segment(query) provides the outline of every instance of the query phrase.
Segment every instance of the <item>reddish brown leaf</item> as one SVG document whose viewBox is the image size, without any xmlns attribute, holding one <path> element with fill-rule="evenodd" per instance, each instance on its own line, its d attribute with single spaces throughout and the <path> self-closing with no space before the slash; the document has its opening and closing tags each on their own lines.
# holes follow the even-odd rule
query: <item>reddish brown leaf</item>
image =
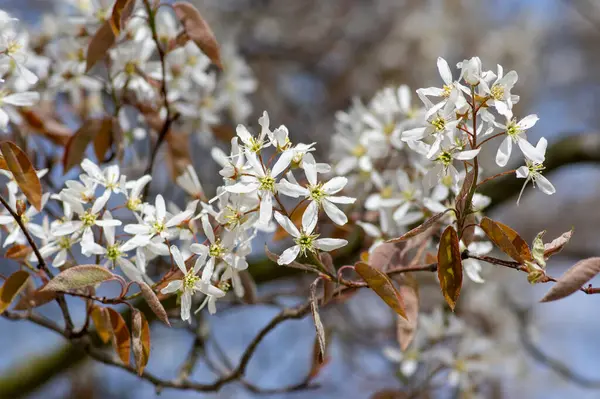
<svg viewBox="0 0 600 399">
<path fill-rule="evenodd" d="M 546 259 L 560 252 L 564 247 L 570 240 L 574 231 L 574 228 L 569 231 L 564 233 L 560 236 L 553 240 L 552 242 L 545 244 L 544 249 L 544 256 Z"/>
<path fill-rule="evenodd" d="M 419 309 L 419 294 L 418 283 L 415 277 L 411 274 L 404 274 L 399 287 L 399 291 L 404 301 L 407 318 L 397 317 L 397 339 L 401 349 L 405 351 L 413 340 L 415 335 L 418 321 Z"/>
<path fill-rule="evenodd" d="M 166 312 L 158 297 L 157 296 L 150 286 L 143 282 L 138 282 L 141 290 L 142 295 L 145 299 L 151 309 L 157 317 L 160 320 L 167 325 L 170 326 L 170 323 Z"/>
<path fill-rule="evenodd" d="M 463 278 L 461 256 L 458 237 L 456 232 L 452 226 L 448 226 L 444 231 L 441 237 L 438 252 L 438 276 L 442 292 L 446 301 L 453 311 L 459 297 L 462 285 L 462 276 Z"/>
<path fill-rule="evenodd" d="M 384 243 L 377 246 L 369 256 L 369 265 L 381 271 L 386 271 L 393 268 L 402 266 L 403 251 L 399 244 L 388 243 Z"/>
<path fill-rule="evenodd" d="M 379 270 L 374 268 L 363 262 L 358 262 L 355 266 L 356 271 L 373 291 L 389 306 L 400 316 L 406 319 L 407 318 L 403 300 L 400 294 L 388 276 Z"/>
<path fill-rule="evenodd" d="M 541 302 L 547 302 L 557 300 L 566 297 L 579 290 L 585 284 L 599 273 L 600 273 L 600 257 L 592 257 L 578 262 L 564 273 L 555 284 L 541 300 Z"/>
<path fill-rule="evenodd" d="M 26 154 L 16 145 L 9 141 L 0 142 L 0 148 L 6 164 L 12 174 L 15 181 L 28 200 L 37 210 L 41 210 L 42 204 L 42 186 L 32 165 Z"/>
<path fill-rule="evenodd" d="M 29 245 L 19 244 L 13 244 L 5 253 L 5 257 L 9 259 L 14 259 L 14 260 L 27 258 L 26 257 L 33 251 Z"/>
<path fill-rule="evenodd" d="M 16 310 L 26 310 L 35 308 L 41 306 L 50 302 L 57 298 L 60 295 L 56 292 L 48 291 L 42 291 L 40 287 L 40 289 L 25 293 L 22 294 L 19 300 L 16 304 L 14 308 Z"/>
<path fill-rule="evenodd" d="M 191 163 L 189 140 L 188 136 L 182 132 L 177 132 L 169 131 L 167 134 L 165 139 L 167 144 L 168 156 L 168 163 L 171 174 L 173 180 L 182 175 L 186 169 Z"/>
<path fill-rule="evenodd" d="M 7 170 L 9 170 L 8 166 L 3 156 L 1 154 L 0 157 L 0 169 Z"/>
<path fill-rule="evenodd" d="M 208 57 L 212 62 L 220 68 L 222 68 L 219 46 L 212 30 L 197 9 L 190 3 L 182 1 L 173 4 L 173 8 L 177 16 L 182 24 L 187 35 Z"/>
<path fill-rule="evenodd" d="M 90 315 L 93 323 L 96 330 L 96 333 L 104 344 L 107 344 L 110 340 L 112 336 L 112 326 L 110 321 L 110 317 L 106 308 L 102 308 L 98 306 L 93 306 L 92 310 Z"/>
<path fill-rule="evenodd" d="M 501 223 L 485 217 L 480 221 L 480 226 L 484 231 L 490 240 L 504 252 L 516 261 L 523 263 L 534 260 L 533 259 L 531 252 L 527 243 L 513 230 L 509 227 Z"/>
<path fill-rule="evenodd" d="M 26 271 L 19 270 L 9 276 L 5 281 L 0 289 L 0 314 L 2 314 L 10 305 L 13 300 L 26 286 L 26 284 L 30 276 Z"/>
<path fill-rule="evenodd" d="M 123 318 L 118 312 L 111 308 L 105 308 L 108 313 L 110 322 L 112 329 L 112 334 L 113 346 L 117 354 L 124 364 L 129 365 L 131 344 L 131 340 L 129 331 Z"/>
<path fill-rule="evenodd" d="M 139 375 L 142 375 L 148 361 L 150 353 L 150 332 L 148 323 L 143 313 L 136 309 L 134 309 L 132 315 L 132 347 L 137 371 Z"/>
<path fill-rule="evenodd" d="M 317 286 L 319 279 L 317 279 L 310 285 L 310 299 L 311 311 L 313 318 L 316 331 L 317 337 L 319 343 L 319 347 L 320 353 L 319 358 L 322 362 L 325 357 L 326 351 L 326 345 L 325 332 L 320 316 L 318 307 Z"/>
<path fill-rule="evenodd" d="M 127 20 L 128 20 L 133 10 L 135 4 L 135 0 L 116 0 L 112 10 L 112 13 L 109 22 L 110 26 L 115 37 L 118 37 Z"/>
<path fill-rule="evenodd" d="M 99 135 L 105 135 L 110 136 L 112 125 L 112 118 L 106 118 L 102 119 L 93 119 L 85 121 L 70 139 L 65 148 L 63 159 L 64 174 L 74 166 L 79 164 L 84 159 L 87 146 Z M 97 156 L 102 149 L 95 148 Z"/>
<path fill-rule="evenodd" d="M 315 337 L 312 353 L 311 361 L 311 367 L 308 375 L 310 380 L 316 378 L 323 368 L 329 361 L 329 357 L 327 356 L 323 357 L 323 353 L 322 353 L 320 341 L 318 337 Z"/>
<path fill-rule="evenodd" d="M 448 209 L 443 212 L 437 214 L 431 217 L 421 224 L 408 232 L 399 237 L 385 241 L 388 243 L 395 243 L 403 241 L 420 234 L 424 232 L 432 226 L 444 216 L 447 212 L 452 209 Z"/>
<path fill-rule="evenodd" d="M 72 132 L 69 128 L 50 116 L 41 111 L 24 107 L 19 107 L 18 110 L 27 125 L 36 133 L 51 140 L 54 143 L 58 145 L 63 146 L 67 144 L 72 133 Z"/>
<path fill-rule="evenodd" d="M 112 129 L 113 125 L 113 121 L 109 118 L 105 118 L 102 122 L 99 129 L 95 135 L 93 139 L 93 143 L 94 151 L 98 163 L 103 163 L 108 151 L 112 146 L 113 140 Z"/>
<path fill-rule="evenodd" d="M 96 63 L 104 58 L 107 54 L 109 49 L 115 44 L 116 38 L 113 32 L 110 22 L 106 21 L 100 27 L 92 38 L 87 49 L 86 64 L 86 72 L 88 72 Z"/>
<path fill-rule="evenodd" d="M 476 169 L 472 168 L 466 175 L 462 186 L 460 191 L 457 196 L 455 201 L 457 210 L 460 215 L 463 215 L 467 209 L 466 208 L 469 204 L 466 203 L 466 200 L 470 191 L 475 183 L 475 170 Z"/>
</svg>

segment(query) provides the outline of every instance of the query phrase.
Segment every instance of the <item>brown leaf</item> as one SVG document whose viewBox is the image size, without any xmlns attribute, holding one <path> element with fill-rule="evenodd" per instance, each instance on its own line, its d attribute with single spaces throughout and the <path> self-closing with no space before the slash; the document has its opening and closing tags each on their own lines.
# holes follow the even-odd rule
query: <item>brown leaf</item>
<svg viewBox="0 0 600 399">
<path fill-rule="evenodd" d="M 564 233 L 560 236 L 553 240 L 552 242 L 545 244 L 544 249 L 544 257 L 547 259 L 552 256 L 560 252 L 564 247 L 570 240 L 574 231 L 574 228 L 569 231 Z"/>
<path fill-rule="evenodd" d="M 63 146 L 67 144 L 72 133 L 71 129 L 45 113 L 37 109 L 33 109 L 24 107 L 19 107 L 18 110 L 27 125 L 36 133 L 51 140 L 54 143 L 58 145 Z"/>
<path fill-rule="evenodd" d="M 31 247 L 29 245 L 19 244 L 15 244 L 8 248 L 4 256 L 9 259 L 15 259 L 13 260 L 23 259 L 27 257 L 32 251 Z"/>
<path fill-rule="evenodd" d="M 26 310 L 35 308 L 41 306 L 50 302 L 57 298 L 60 295 L 56 292 L 50 291 L 42 291 L 43 286 L 42 288 L 26 293 L 22 294 L 21 297 L 14 307 L 15 310 Z"/>
<path fill-rule="evenodd" d="M 149 285 L 141 281 L 137 284 L 139 284 L 142 295 L 145 299 L 151 309 L 157 317 L 160 320 L 167 325 L 170 326 L 170 323 L 166 312 L 158 297 Z"/>
<path fill-rule="evenodd" d="M 112 133 L 113 123 L 112 119 L 107 118 L 103 119 L 98 131 L 93 138 L 93 142 L 94 152 L 98 163 L 103 163 L 107 152 L 112 146 L 113 141 L 113 137 Z"/>
<path fill-rule="evenodd" d="M 404 301 L 407 318 L 397 317 L 397 339 L 401 349 L 405 351 L 413 340 L 415 335 L 418 321 L 419 309 L 419 292 L 418 283 L 415 277 L 411 274 L 404 274 L 401 283 L 400 281 L 399 291 Z"/>
<path fill-rule="evenodd" d="M 20 270 L 10 275 L 5 281 L 0 289 L 0 314 L 2 314 L 10 305 L 13 300 L 26 286 L 26 284 L 30 276 L 26 271 Z"/>
<path fill-rule="evenodd" d="M 8 166 L 3 156 L 0 153 L 0 169 L 5 170 L 9 170 Z"/>
<path fill-rule="evenodd" d="M 186 33 L 190 39 L 194 41 L 197 46 L 202 50 L 215 65 L 222 69 L 219 46 L 212 30 L 197 9 L 190 3 L 182 1 L 174 3 L 172 7 L 183 26 Z"/>
<path fill-rule="evenodd" d="M 321 350 L 321 345 L 318 336 L 314 339 L 311 361 L 311 367 L 309 371 L 308 375 L 311 380 L 318 376 L 318 375 L 323 368 L 329 361 L 329 357 L 323 357 L 323 354 Z"/>
<path fill-rule="evenodd" d="M 363 262 L 358 262 L 355 266 L 356 271 L 373 291 L 390 307 L 400 316 L 406 319 L 407 318 L 403 300 L 400 294 L 388 276 L 379 270 L 374 268 Z"/>
<path fill-rule="evenodd" d="M 471 169 L 466 175 L 462 186 L 460 191 L 457 196 L 455 201 L 457 210 L 460 215 L 464 215 L 466 208 L 469 204 L 466 203 L 466 200 L 470 191 L 472 187 L 475 182 L 475 168 L 471 168 Z"/>
<path fill-rule="evenodd" d="M 95 139 L 98 134 L 109 134 L 112 127 L 112 118 L 105 118 L 103 119 L 96 119 L 86 120 L 70 139 L 65 148 L 63 159 L 63 165 L 64 173 L 68 172 L 72 167 L 79 164 L 84 159 L 87 146 Z"/>
<path fill-rule="evenodd" d="M 132 315 L 132 347 L 137 371 L 139 375 L 142 375 L 148 361 L 150 353 L 150 332 L 148 323 L 143 313 L 136 309 L 134 309 Z"/>
<path fill-rule="evenodd" d="M 173 180 L 182 175 L 186 169 L 191 163 L 189 140 L 188 136 L 182 132 L 177 132 L 169 131 L 165 138 L 167 144 L 168 158 L 168 163 L 171 174 Z"/>
<path fill-rule="evenodd" d="M 135 0 L 116 0 L 112 10 L 112 13 L 109 22 L 110 26 L 115 37 L 118 37 L 127 20 L 128 20 L 133 10 L 135 4 Z"/>
<path fill-rule="evenodd" d="M 131 344 L 130 333 L 122 316 L 118 312 L 111 308 L 106 308 L 112 329 L 113 346 L 117 354 L 124 364 L 129 365 Z"/>
<path fill-rule="evenodd" d="M 526 261 L 532 261 L 533 259 L 531 252 L 527 243 L 513 230 L 509 227 L 499 222 L 498 222 L 485 217 L 480 221 L 480 226 L 484 231 L 490 240 L 505 253 L 516 261 L 523 263 Z"/>
<path fill-rule="evenodd" d="M 420 234 L 424 232 L 433 225 L 444 216 L 447 212 L 452 209 L 448 209 L 443 212 L 437 214 L 431 217 L 421 224 L 408 232 L 399 237 L 385 241 L 388 243 L 395 243 L 403 241 Z"/>
<path fill-rule="evenodd" d="M 397 244 L 389 243 L 384 243 L 377 246 L 370 255 L 368 263 L 373 267 L 379 270 L 383 271 L 390 270 L 388 269 L 402 266 L 403 251 Z"/>
<path fill-rule="evenodd" d="M 600 273 L 600 257 L 592 257 L 578 262 L 564 273 L 541 300 L 541 302 L 547 302 L 557 300 L 566 297 L 579 290 L 585 284 L 599 273 Z"/>
<path fill-rule="evenodd" d="M 104 344 L 107 344 L 110 340 L 112 336 L 112 326 L 110 321 L 110 317 L 106 308 L 102 308 L 98 306 L 93 306 L 92 310 L 90 315 L 93 323 L 96 330 L 96 333 Z"/>
<path fill-rule="evenodd" d="M 321 363 L 325 357 L 326 351 L 326 341 L 325 332 L 320 316 L 318 307 L 317 286 L 319 279 L 317 279 L 310 285 L 310 304 L 318 341 L 320 353 L 319 358 Z"/>
<path fill-rule="evenodd" d="M 101 60 L 107 55 L 108 51 L 115 43 L 116 37 L 109 21 L 105 21 L 92 38 L 87 49 L 86 64 L 86 72 L 88 72 L 97 62 Z"/>
<path fill-rule="evenodd" d="M 211 126 L 211 130 L 216 138 L 222 142 L 226 143 L 230 143 L 232 138 L 236 136 L 236 133 L 232 126 L 227 124 L 222 124 L 220 125 L 215 125 Z"/>
<path fill-rule="evenodd" d="M 83 288 L 95 285 L 105 281 L 112 280 L 115 276 L 107 269 L 98 265 L 79 265 L 65 270 L 54 277 L 42 290 L 45 291 L 66 291 Z"/>
<path fill-rule="evenodd" d="M 39 211 L 41 211 L 42 203 L 42 186 L 32 165 L 26 154 L 16 145 L 9 141 L 0 142 L 0 149 L 8 168 L 12 174 L 17 184 L 30 203 Z"/>
<path fill-rule="evenodd" d="M 442 292 L 450 308 L 454 310 L 455 306 L 460 294 L 463 274 L 461 256 L 458 237 L 456 232 L 452 226 L 448 226 L 444 231 L 440 239 L 440 243 L 438 251 L 438 276 Z"/>
<path fill-rule="evenodd" d="M 406 399 L 410 397 L 407 393 L 399 390 L 385 389 L 384 389 L 373 394 L 370 398 L 371 399 Z M 427 398 L 429 397 L 424 395 L 423 398 Z"/>
</svg>

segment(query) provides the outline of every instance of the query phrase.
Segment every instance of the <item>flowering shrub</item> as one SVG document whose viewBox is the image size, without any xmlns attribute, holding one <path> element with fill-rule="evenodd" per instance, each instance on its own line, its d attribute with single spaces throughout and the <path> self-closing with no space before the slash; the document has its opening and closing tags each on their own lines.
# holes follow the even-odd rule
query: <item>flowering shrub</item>
<svg viewBox="0 0 600 399">
<path fill-rule="evenodd" d="M 532 284 L 554 282 L 544 301 L 559 299 L 580 290 L 590 295 L 600 290 L 585 285 L 600 269 L 598 258 L 584 259 L 557 280 L 545 273 L 546 261 L 570 240 L 571 231 L 546 244 L 541 232 L 530 246 L 511 227 L 483 216 L 490 200 L 479 192 L 483 185 L 509 173 L 525 180 L 520 194 L 530 185 L 551 196 L 556 190 L 543 174 L 547 140 L 529 143 L 526 132 L 538 121 L 537 115 L 515 116 L 512 107 L 519 101 L 516 71 L 486 70 L 478 56 L 458 63 L 454 72 L 443 58 L 437 59 L 442 86 L 416 89 L 419 105 L 406 85 L 384 88 L 366 105 L 356 100 L 349 110 L 338 112 L 329 164 L 314 157 L 317 143 L 299 143 L 284 125 L 274 128 L 266 110 L 258 120 L 258 127 L 246 128 L 252 109 L 247 97 L 257 86 L 252 73 L 229 42 L 221 50 L 208 24 L 191 4 L 121 0 L 90 2 L 90 8 L 72 8 L 73 15 L 51 35 L 31 39 L 13 17 L 0 13 L 0 129 L 13 139 L 0 142 L 0 172 L 8 179 L 0 199 L 4 206 L 0 222 L 8 234 L 1 238 L 5 257 L 19 263 L 19 270 L 3 279 L 0 312 L 9 319 L 28 319 L 80 343 L 90 356 L 105 363 L 117 365 L 159 386 L 212 392 L 237 379 L 253 390 L 261 390 L 243 379 L 246 367 L 261 339 L 283 321 L 312 314 L 316 333 L 314 365 L 303 383 L 280 390 L 296 390 L 311 386 L 327 355 L 327 336 L 318 307 L 348 301 L 359 288 L 372 289 L 397 315 L 400 350 L 385 348 L 386 356 L 401 363 L 401 377 L 414 379 L 421 390 L 436 379 L 463 392 L 482 393 L 494 371 L 484 359 L 494 354 L 493 344 L 461 312 L 463 273 L 475 284 L 486 284 L 481 271 L 486 263 L 523 272 Z M 209 385 L 190 381 L 189 369 L 176 380 L 160 379 L 144 370 L 150 355 L 150 317 L 171 325 L 174 308 L 182 321 L 195 324 L 204 307 L 212 315 L 235 298 L 250 305 L 257 302 L 250 254 L 263 253 L 280 267 L 299 269 L 314 277 L 306 303 L 284 310 L 255 337 L 236 366 Z M 211 149 L 212 160 L 219 165 L 219 184 L 214 191 L 205 190 L 191 162 L 188 144 L 194 142 Z M 165 194 L 149 195 L 162 147 L 174 182 L 187 196 L 182 209 Z M 419 312 L 419 275 L 436 273 L 440 291 L 452 314 L 441 307 Z M 485 178 L 479 159 L 501 137 L 501 144 L 493 150 L 498 167 L 507 167 L 514 143 L 526 165 Z M 69 307 L 72 296 L 86 302 L 85 324 L 74 325 Z M 34 310 L 49 301 L 59 303 L 65 325 Z M 121 285 L 119 294 L 99 297 L 95 290 L 111 280 Z M 255 244 L 265 235 L 290 242 L 285 250 L 271 242 L 263 251 Z M 104 344 L 112 341 L 118 360 L 90 339 L 95 333 Z M 65 113 L 79 122 L 75 133 L 63 122 Z M 52 179 L 62 174 L 73 178 L 56 188 Z M 488 256 L 495 247 L 512 260 Z M 134 171 L 129 165 L 147 162 L 145 171 Z M 112 307 L 126 303 L 129 315 Z M 228 143 L 227 153 L 215 144 L 218 140 Z M 150 152 L 140 151 L 140 143 L 150 143 Z M 417 374 L 425 363 L 433 373 Z M 230 124 L 238 124 L 234 134 L 227 131 Z M 151 311 L 139 310 L 143 300 Z"/>
</svg>

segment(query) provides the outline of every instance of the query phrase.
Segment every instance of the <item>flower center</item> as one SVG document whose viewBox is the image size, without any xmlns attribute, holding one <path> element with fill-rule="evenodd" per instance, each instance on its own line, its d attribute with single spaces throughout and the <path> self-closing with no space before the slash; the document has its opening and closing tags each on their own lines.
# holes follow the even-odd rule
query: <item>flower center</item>
<svg viewBox="0 0 600 399">
<path fill-rule="evenodd" d="M 503 86 L 499 85 L 494 85 L 491 89 L 491 95 L 494 100 L 502 100 L 504 97 L 505 90 Z"/>
<path fill-rule="evenodd" d="M 22 45 L 16 41 L 11 41 L 7 46 L 5 51 L 7 56 L 9 56 L 13 55 L 19 51 L 22 47 Z"/>
<path fill-rule="evenodd" d="M 231 228 L 241 224 L 243 213 L 237 210 L 230 206 L 227 206 L 224 212 L 225 225 Z"/>
<path fill-rule="evenodd" d="M 316 234 L 312 234 L 312 235 L 302 232 L 300 236 L 299 237 L 295 239 L 296 244 L 300 246 L 300 251 L 302 255 L 306 255 L 308 251 L 309 252 L 314 252 L 314 248 L 313 247 L 315 239 L 320 235 Z"/>
<path fill-rule="evenodd" d="M 250 140 L 250 144 L 248 147 L 248 149 L 252 152 L 256 153 L 260 151 L 262 149 L 263 145 L 262 141 L 260 141 L 253 137 L 251 137 Z"/>
<path fill-rule="evenodd" d="M 130 61 L 126 63 L 124 69 L 125 73 L 130 76 L 135 74 L 137 70 L 137 66 L 135 62 L 131 61 Z"/>
<path fill-rule="evenodd" d="M 392 197 L 394 192 L 393 187 L 389 186 L 387 186 L 383 188 L 380 193 L 381 198 L 386 199 L 388 199 Z"/>
<path fill-rule="evenodd" d="M 452 162 L 453 161 L 452 154 L 444 151 L 437 157 L 437 160 L 442 163 L 445 167 L 449 166 Z"/>
<path fill-rule="evenodd" d="M 326 197 L 327 196 L 325 192 L 323 191 L 321 182 L 320 184 L 314 185 L 315 186 L 311 185 L 309 187 L 309 194 L 310 198 L 314 200 L 315 202 L 320 203 L 322 199 Z"/>
<path fill-rule="evenodd" d="M 165 231 L 166 229 L 166 227 L 164 223 L 157 221 L 155 221 L 152 226 L 152 229 L 155 234 L 159 234 Z"/>
<path fill-rule="evenodd" d="M 63 236 L 58 240 L 58 244 L 61 249 L 67 249 L 71 248 L 72 244 L 72 242 L 69 236 Z"/>
<path fill-rule="evenodd" d="M 538 164 L 528 160 L 526 161 L 528 170 L 530 175 L 538 175 L 546 168 L 542 165 L 544 164 Z"/>
<path fill-rule="evenodd" d="M 452 91 L 453 87 L 452 85 L 443 85 L 442 89 L 443 89 L 442 97 L 448 98 L 450 95 Z"/>
<path fill-rule="evenodd" d="M 22 223 L 25 224 L 29 223 L 30 219 L 27 215 L 23 213 L 20 217 Z"/>
<path fill-rule="evenodd" d="M 81 216 L 81 220 L 84 224 L 84 227 L 90 227 L 94 225 L 97 218 L 97 215 L 88 210 Z"/>
<path fill-rule="evenodd" d="M 132 211 L 137 211 L 139 208 L 142 202 L 140 198 L 129 198 L 126 204 L 127 209 L 131 210 Z"/>
<path fill-rule="evenodd" d="M 389 136 L 394 132 L 396 125 L 395 123 L 391 122 L 384 126 L 383 131 L 384 135 Z"/>
<path fill-rule="evenodd" d="M 213 257 L 214 258 L 220 258 L 226 253 L 225 249 L 222 245 L 220 239 L 217 239 L 209 248 L 209 256 Z"/>
<path fill-rule="evenodd" d="M 260 186 L 259 184 L 259 189 L 261 190 L 273 192 L 275 191 L 275 179 L 269 175 L 267 173 L 267 175 L 258 179 Z"/>
<path fill-rule="evenodd" d="M 506 132 L 508 136 L 514 139 L 522 132 L 522 128 L 521 130 L 513 119 L 508 125 L 506 129 Z"/>
<path fill-rule="evenodd" d="M 351 153 L 356 157 L 360 157 L 366 154 L 367 153 L 367 149 L 362 145 L 360 144 L 358 145 L 352 149 Z"/>
<path fill-rule="evenodd" d="M 183 279 L 183 286 L 184 290 L 194 290 L 195 286 L 195 283 L 199 281 L 200 279 L 199 277 L 194 274 L 191 271 L 187 273 L 186 274 Z"/>
<path fill-rule="evenodd" d="M 119 249 L 119 243 L 115 243 L 114 245 L 110 246 L 107 247 L 107 249 L 106 258 L 112 261 L 116 261 L 122 254 L 122 253 Z"/>
<path fill-rule="evenodd" d="M 439 116 L 438 117 L 434 119 L 431 123 L 434 127 L 437 132 L 440 132 L 444 130 L 445 128 L 446 123 L 445 119 Z"/>
</svg>

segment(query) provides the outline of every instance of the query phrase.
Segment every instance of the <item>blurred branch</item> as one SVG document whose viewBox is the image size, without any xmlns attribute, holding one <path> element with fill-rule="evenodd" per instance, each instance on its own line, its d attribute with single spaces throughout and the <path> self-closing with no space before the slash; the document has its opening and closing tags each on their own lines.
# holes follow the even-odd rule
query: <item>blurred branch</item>
<svg viewBox="0 0 600 399">
<path fill-rule="evenodd" d="M 553 171 L 563 166 L 588 162 L 600 162 L 600 133 L 580 133 L 582 134 L 570 135 L 555 142 L 549 146 L 546 155 L 544 174 L 548 174 Z M 482 186 L 479 192 L 491 198 L 491 203 L 486 210 L 496 207 L 512 197 L 517 195 L 521 189 L 524 182 L 524 179 L 518 179 L 513 175 L 508 175 L 488 182 Z"/>
</svg>

